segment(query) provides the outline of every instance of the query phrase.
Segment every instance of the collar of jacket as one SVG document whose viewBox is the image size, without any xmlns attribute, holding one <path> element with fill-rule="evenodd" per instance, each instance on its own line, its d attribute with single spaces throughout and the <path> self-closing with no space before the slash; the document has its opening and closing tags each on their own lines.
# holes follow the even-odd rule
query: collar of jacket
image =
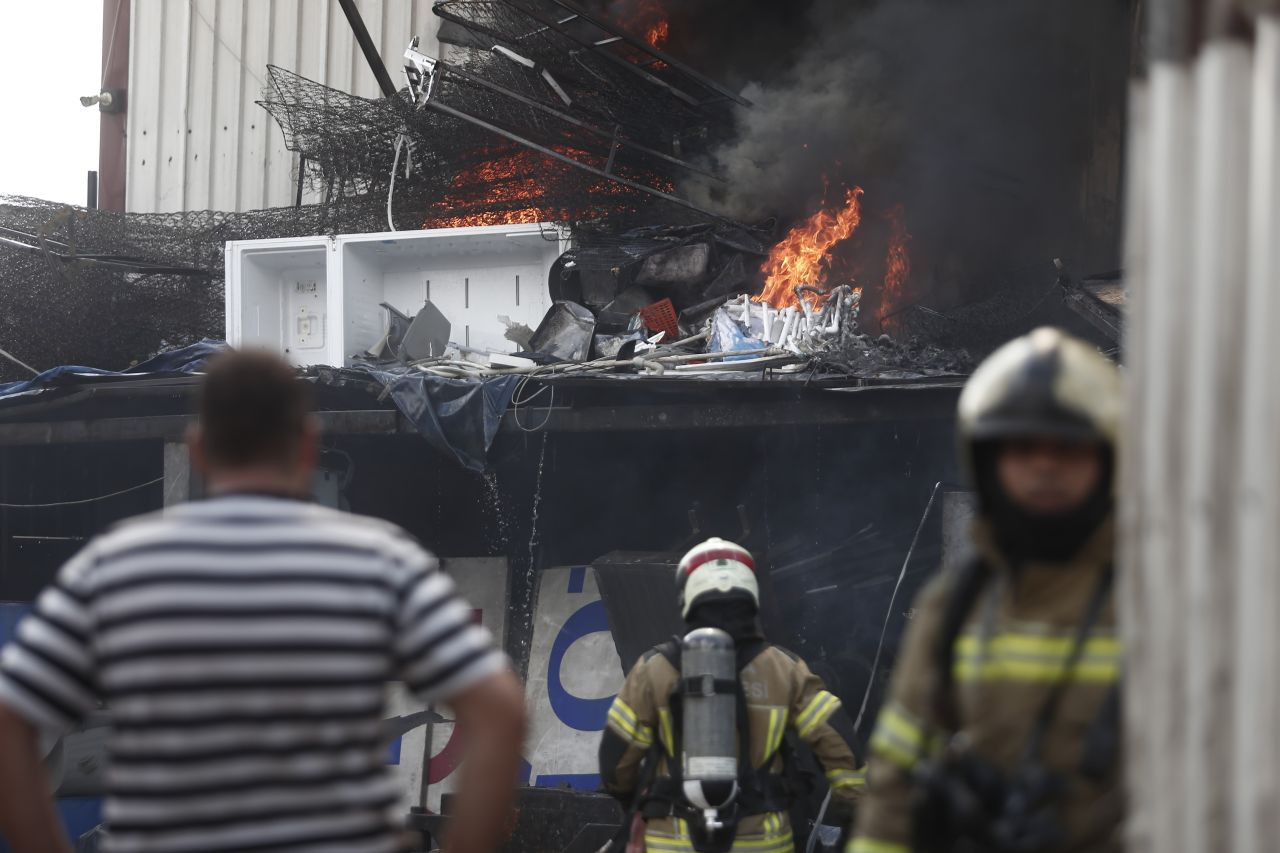
<svg viewBox="0 0 1280 853">
<path fill-rule="evenodd" d="M 1044 562 L 1031 562 L 1020 567 L 1018 575 L 1033 576 L 1043 572 L 1086 571 L 1090 574 L 1098 574 L 1114 564 L 1116 541 L 1114 511 L 1098 527 L 1071 559 L 1060 563 Z M 1005 574 L 1012 574 L 1013 566 L 997 545 L 990 521 L 980 518 L 973 523 L 972 537 L 977 552 L 988 565 Z"/>
</svg>

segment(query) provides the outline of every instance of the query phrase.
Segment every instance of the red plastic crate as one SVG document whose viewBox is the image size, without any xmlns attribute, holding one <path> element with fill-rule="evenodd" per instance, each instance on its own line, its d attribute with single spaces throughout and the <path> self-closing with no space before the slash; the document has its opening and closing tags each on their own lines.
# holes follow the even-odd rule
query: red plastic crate
<svg viewBox="0 0 1280 853">
<path fill-rule="evenodd" d="M 667 297 L 642 309 L 640 313 L 645 326 L 652 332 L 666 332 L 663 343 L 668 343 L 678 340 L 679 331 L 677 314 L 672 301 Z"/>
</svg>

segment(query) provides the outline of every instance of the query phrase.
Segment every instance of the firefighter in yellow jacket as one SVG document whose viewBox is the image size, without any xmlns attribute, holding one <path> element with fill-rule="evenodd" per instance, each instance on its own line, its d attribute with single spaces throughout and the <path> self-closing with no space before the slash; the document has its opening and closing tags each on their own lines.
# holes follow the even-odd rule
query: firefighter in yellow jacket
<svg viewBox="0 0 1280 853">
<path fill-rule="evenodd" d="M 1113 600 L 1113 480 L 1121 393 L 1118 369 L 1091 347 L 1054 329 L 1040 329 L 1001 348 L 976 370 L 961 395 L 958 420 L 962 449 L 980 500 L 972 558 L 935 579 L 920 593 L 887 698 L 873 733 L 867 791 L 847 853 L 1057 853 L 1118 850 L 1123 806 L 1119 778 L 1119 684 L 1122 656 Z"/>
<path fill-rule="evenodd" d="M 698 850 L 750 851 L 754 853 L 792 853 L 794 846 L 789 810 L 794 794 L 786 772 L 792 757 L 787 735 L 790 731 L 809 747 L 823 766 L 834 800 L 846 813 L 863 785 L 852 750 L 853 731 L 840 702 L 798 656 L 765 641 L 758 626 L 758 589 L 752 555 L 736 544 L 713 538 L 690 550 L 677 568 L 682 616 L 693 633 L 711 627 L 731 637 L 729 668 L 724 691 L 734 696 L 732 716 L 721 729 L 728 732 L 729 774 L 735 778 L 737 791 L 732 805 L 711 819 L 731 824 L 710 842 L 703 823 L 705 812 L 688 797 L 694 763 L 686 759 L 696 745 L 683 742 L 682 714 L 686 714 L 701 684 L 694 675 L 682 680 L 681 645 L 674 641 L 647 652 L 631 671 L 609 711 L 600 749 L 601 775 L 606 790 L 628 806 L 636 805 L 644 820 L 643 840 L 647 853 L 683 853 Z M 734 720 L 746 720 L 745 731 Z"/>
</svg>

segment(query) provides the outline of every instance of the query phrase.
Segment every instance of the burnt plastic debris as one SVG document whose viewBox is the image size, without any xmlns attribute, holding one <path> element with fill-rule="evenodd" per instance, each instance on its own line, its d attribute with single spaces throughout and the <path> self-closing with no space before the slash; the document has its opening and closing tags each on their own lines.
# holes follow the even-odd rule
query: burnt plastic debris
<svg viewBox="0 0 1280 853">
<path fill-rule="evenodd" d="M 636 286 L 630 288 L 623 292 L 600 312 L 599 319 L 599 324 L 603 329 L 620 331 L 628 329 L 632 318 L 636 316 L 643 308 L 654 302 L 654 294 L 646 288 Z"/>
<path fill-rule="evenodd" d="M 712 247 L 706 243 L 691 243 L 648 256 L 642 263 L 636 278 L 636 284 L 651 287 L 676 287 L 706 283 L 712 270 Z"/>
<path fill-rule="evenodd" d="M 390 363 L 398 360 L 410 363 L 421 360 L 443 356 L 448 346 L 451 324 L 435 305 L 428 301 L 412 319 L 387 302 L 379 303 L 387 311 L 388 331 L 379 343 L 362 355 L 377 363 Z"/>
<path fill-rule="evenodd" d="M 577 303 L 565 301 L 558 302 L 547 312 L 530 342 L 533 351 L 566 361 L 577 362 L 585 361 L 589 356 L 596 325 L 596 318 L 590 311 Z"/>
<path fill-rule="evenodd" d="M 631 277 L 631 267 L 595 268 L 589 267 L 583 269 L 580 274 L 583 300 L 588 306 L 603 307 L 610 303 L 629 285 Z"/>
<path fill-rule="evenodd" d="M 450 322 L 432 302 L 428 301 L 420 310 L 404 334 L 399 353 L 402 359 L 410 362 L 443 356 L 448 345 L 451 328 Z"/>
<path fill-rule="evenodd" d="M 644 340 L 644 336 L 639 331 L 623 334 L 595 334 L 593 355 L 598 358 L 617 359 L 628 343 L 638 343 Z M 635 347 L 631 347 L 632 353 Z"/>
</svg>

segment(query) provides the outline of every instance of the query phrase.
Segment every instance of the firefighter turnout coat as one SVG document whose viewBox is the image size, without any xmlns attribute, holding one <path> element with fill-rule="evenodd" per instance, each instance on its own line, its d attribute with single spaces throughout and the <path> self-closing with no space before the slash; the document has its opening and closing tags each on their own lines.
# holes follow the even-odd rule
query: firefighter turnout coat
<svg viewBox="0 0 1280 853">
<path fill-rule="evenodd" d="M 767 645 L 739 671 L 746 703 L 752 766 L 777 774 L 784 772 L 784 737 L 789 729 L 807 744 L 821 763 L 834 797 L 851 805 L 863 786 L 863 775 L 857 771 L 854 754 L 840 724 L 847 721 L 839 701 L 801 659 L 780 647 Z M 606 791 L 628 803 L 640 781 L 641 764 L 657 739 L 656 779 L 669 778 L 668 763 L 681 760 L 675 754 L 680 736 L 673 729 L 670 699 L 679 682 L 679 672 L 657 648 L 647 652 L 633 668 L 608 713 L 601 753 L 601 774 Z M 732 850 L 754 853 L 790 853 L 794 850 L 790 818 L 784 809 L 741 818 Z M 644 837 L 648 853 L 693 853 L 686 821 L 671 816 L 648 817 Z"/>
<path fill-rule="evenodd" d="M 1081 635 L 1081 623 L 1106 574 L 1112 571 L 1114 528 L 1111 520 L 1104 523 L 1069 564 L 1030 564 L 1013 571 L 995 547 L 984 521 L 974 529 L 978 550 L 990 572 L 952 646 L 952 708 L 969 750 L 1008 775 L 1021 760 L 1028 738 L 1055 682 L 1065 685 L 1043 741 L 1042 765 L 1065 781 L 1056 812 L 1067 840 L 1054 851 L 1118 851 L 1123 805 L 1117 760 L 1103 763 L 1102 772 L 1084 773 L 1083 759 L 1091 736 L 1114 698 L 1121 674 L 1122 648 L 1116 629 L 1114 595 L 1108 598 L 1088 630 L 1071 673 L 1062 674 Z M 913 771 L 956 733 L 942 730 L 936 686 L 941 633 L 956 572 L 948 572 L 929 583 L 917 599 L 885 705 L 872 734 L 866 796 L 861 801 L 856 831 L 845 853 L 911 853 Z"/>
</svg>

